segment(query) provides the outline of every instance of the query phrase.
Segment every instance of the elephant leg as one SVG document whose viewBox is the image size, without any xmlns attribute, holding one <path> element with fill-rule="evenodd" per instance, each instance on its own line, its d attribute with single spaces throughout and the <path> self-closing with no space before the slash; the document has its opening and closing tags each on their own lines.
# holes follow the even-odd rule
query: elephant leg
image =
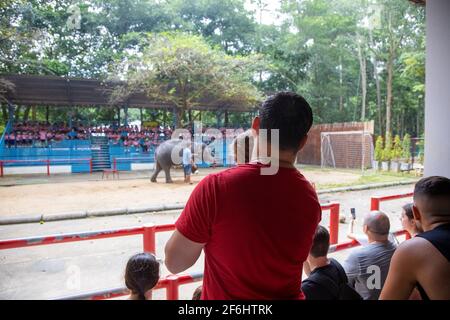
<svg viewBox="0 0 450 320">
<path fill-rule="evenodd" d="M 157 180 L 156 180 L 159 173 L 162 169 L 162 168 L 159 162 L 157 161 L 156 163 L 154 172 L 151 178 L 151 182 L 157 182 Z"/>
<path fill-rule="evenodd" d="M 166 166 L 168 167 L 164 167 L 163 169 L 165 173 L 166 179 L 166 183 L 173 183 L 173 182 L 170 175 L 170 170 L 171 166 Z"/>
</svg>

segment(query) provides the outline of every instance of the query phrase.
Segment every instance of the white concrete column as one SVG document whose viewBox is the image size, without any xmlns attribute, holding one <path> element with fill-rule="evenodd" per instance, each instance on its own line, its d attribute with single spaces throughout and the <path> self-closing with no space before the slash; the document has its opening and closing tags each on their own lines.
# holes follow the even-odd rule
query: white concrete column
<svg viewBox="0 0 450 320">
<path fill-rule="evenodd" d="M 438 175 L 450 178 L 450 0 L 432 0 L 426 2 L 426 80 L 425 103 L 425 143 L 424 176 Z"/>
</svg>

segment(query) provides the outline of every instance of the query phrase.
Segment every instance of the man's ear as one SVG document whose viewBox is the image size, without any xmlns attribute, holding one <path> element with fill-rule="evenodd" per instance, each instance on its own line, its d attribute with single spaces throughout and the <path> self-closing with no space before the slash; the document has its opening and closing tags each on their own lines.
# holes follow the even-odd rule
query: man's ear
<svg viewBox="0 0 450 320">
<path fill-rule="evenodd" d="M 420 211 L 417 206 L 414 205 L 413 204 L 412 209 L 414 220 L 419 221 L 421 221 L 421 215 Z"/>
<path fill-rule="evenodd" d="M 306 134 L 300 141 L 298 151 L 300 151 L 305 145 L 308 139 L 308 134 Z"/>
<path fill-rule="evenodd" d="M 253 119 L 252 124 L 252 129 L 255 131 L 256 135 L 259 135 L 260 124 L 260 120 L 259 116 L 257 116 Z"/>
<path fill-rule="evenodd" d="M 363 225 L 363 232 L 366 234 L 368 234 L 368 226 L 367 225 Z"/>
</svg>

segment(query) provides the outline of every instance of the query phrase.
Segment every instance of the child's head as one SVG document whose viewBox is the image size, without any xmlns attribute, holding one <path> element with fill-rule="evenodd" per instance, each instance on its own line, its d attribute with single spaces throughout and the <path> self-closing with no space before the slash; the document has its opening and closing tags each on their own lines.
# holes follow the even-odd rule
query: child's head
<svg viewBox="0 0 450 320">
<path fill-rule="evenodd" d="M 157 283 L 159 279 L 159 264 L 154 255 L 150 253 L 140 253 L 132 256 L 129 260 L 126 267 L 125 276 L 125 283 L 127 287 L 133 295 L 137 296 L 137 299 L 142 300 L 146 300 L 145 294 L 154 287 Z"/>
<path fill-rule="evenodd" d="M 192 299 L 193 300 L 201 300 L 202 288 L 202 286 L 200 286 L 196 288 L 193 294 Z"/>
<path fill-rule="evenodd" d="M 247 130 L 236 137 L 233 142 L 234 159 L 237 164 L 249 163 L 251 160 L 254 144 L 254 138 L 251 130 Z"/>
</svg>

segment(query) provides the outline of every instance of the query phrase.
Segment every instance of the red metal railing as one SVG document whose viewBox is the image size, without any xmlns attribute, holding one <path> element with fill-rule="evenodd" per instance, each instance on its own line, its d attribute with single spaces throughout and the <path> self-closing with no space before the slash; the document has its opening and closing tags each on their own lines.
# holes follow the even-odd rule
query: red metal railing
<svg viewBox="0 0 450 320">
<path fill-rule="evenodd" d="M 0 177 L 4 177 L 4 170 L 5 164 L 12 163 L 34 164 L 38 163 L 39 164 L 46 165 L 47 169 L 47 175 L 50 175 L 50 165 L 55 164 L 63 164 L 67 163 L 71 164 L 78 163 L 89 162 L 89 171 L 92 175 L 93 162 L 92 164 L 92 158 L 82 158 L 78 159 L 47 159 L 25 160 L 0 160 Z"/>
<path fill-rule="evenodd" d="M 175 224 L 169 224 L 159 225 L 149 224 L 148 225 L 118 229 L 100 230 L 87 232 L 40 236 L 41 237 L 31 237 L 12 239 L 0 240 L 0 250 L 36 246 L 92 240 L 135 235 L 142 235 L 144 252 L 156 253 L 156 246 L 155 241 L 157 232 L 163 232 L 175 230 Z M 166 288 L 166 296 L 168 300 L 178 299 L 178 287 L 183 284 L 193 282 L 199 280 L 188 275 L 172 275 L 160 281 L 156 288 Z M 339 212 L 339 203 L 330 203 L 321 206 L 323 210 L 330 210 L 330 243 L 333 244 L 337 243 L 338 236 Z M 75 297 L 79 299 L 89 298 L 92 299 L 108 299 L 128 294 L 124 288 L 115 290 L 108 290 L 102 293 L 83 294 Z"/>
<path fill-rule="evenodd" d="M 370 204 L 370 210 L 379 210 L 380 208 L 380 203 L 384 201 L 386 201 L 404 198 L 411 197 L 413 196 L 413 193 L 404 193 L 406 194 L 401 194 L 385 196 L 381 196 L 371 197 Z"/>
<path fill-rule="evenodd" d="M 175 228 L 174 224 L 157 225 L 149 224 L 149 225 L 134 227 L 123 229 L 116 229 L 102 230 L 78 233 L 72 233 L 56 235 L 49 235 L 37 237 L 31 237 L 14 239 L 0 240 L 0 250 L 34 246 L 55 244 L 100 239 L 143 234 L 143 246 L 144 252 L 150 252 L 155 253 L 155 236 L 156 232 L 161 232 L 174 230 Z"/>
<path fill-rule="evenodd" d="M 166 300 L 179 300 L 179 286 L 203 280 L 203 272 L 196 272 L 198 273 L 185 274 L 169 275 L 160 279 L 157 284 L 152 290 L 165 289 L 166 291 Z M 98 300 L 111 299 L 131 294 L 126 287 L 118 287 L 116 288 L 112 288 L 99 291 L 86 292 L 81 294 L 68 296 L 59 297 L 52 300 Z"/>
<path fill-rule="evenodd" d="M 160 280 L 153 290 L 166 289 L 166 300 L 179 300 L 179 286 L 185 284 L 192 283 L 203 279 L 203 273 L 199 272 L 198 273 L 188 274 L 170 275 Z M 118 288 L 107 289 L 100 291 L 92 292 L 88 292 L 81 294 L 56 298 L 56 300 L 99 300 L 110 299 L 128 295 L 130 291 L 125 287 L 120 287 Z M 355 240 L 350 241 L 330 246 L 328 253 L 333 253 L 359 246 L 361 244 Z M 408 240 L 408 234 L 406 230 L 399 230 L 392 233 L 397 237 L 404 235 Z"/>
<path fill-rule="evenodd" d="M 339 226 L 339 220 L 340 204 L 337 202 L 331 202 L 333 203 L 323 204 L 321 206 L 322 211 L 325 210 L 330 210 L 329 226 L 330 238 L 330 244 L 337 244 L 338 242 Z"/>
<path fill-rule="evenodd" d="M 359 246 L 360 244 L 359 242 L 355 240 L 350 240 L 352 241 L 349 241 L 333 245 L 331 245 L 328 252 L 332 253 L 340 251 Z M 405 230 L 397 230 L 399 231 L 394 231 L 393 233 L 396 237 L 404 235 L 406 239 L 409 239 L 409 233 Z"/>
</svg>

